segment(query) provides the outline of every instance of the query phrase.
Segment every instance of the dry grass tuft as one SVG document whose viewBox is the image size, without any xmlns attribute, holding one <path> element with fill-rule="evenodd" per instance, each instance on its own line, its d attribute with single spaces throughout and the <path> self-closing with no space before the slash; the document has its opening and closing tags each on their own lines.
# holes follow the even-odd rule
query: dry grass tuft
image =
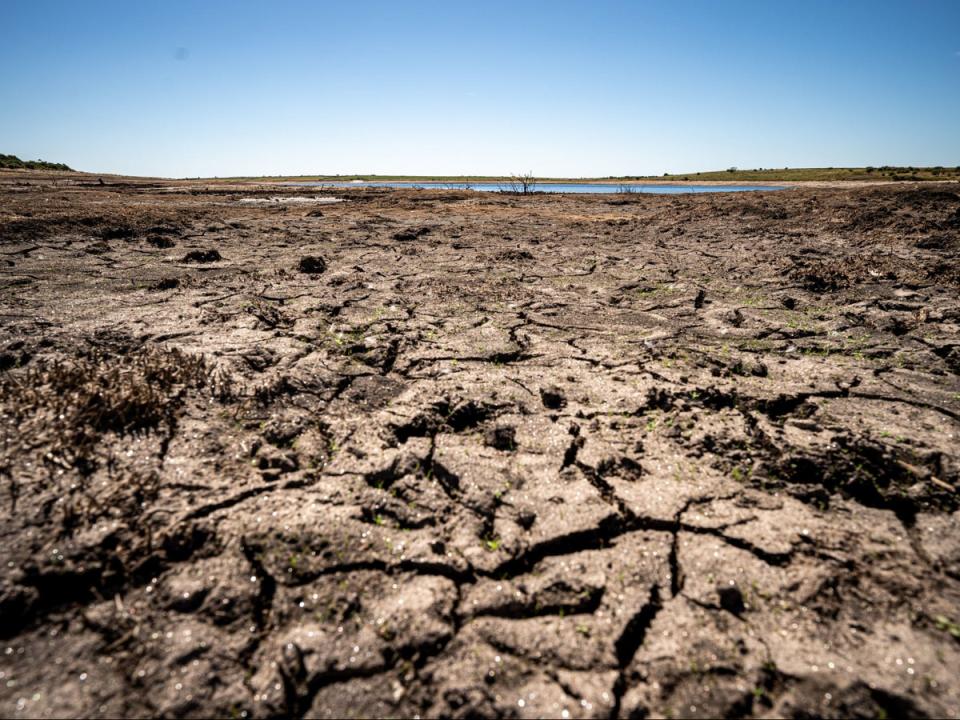
<svg viewBox="0 0 960 720">
<path fill-rule="evenodd" d="M 188 390 L 205 387 L 213 382 L 212 373 L 202 357 L 164 348 L 145 347 L 123 354 L 115 354 L 97 350 L 70 360 L 37 361 L 25 370 L 0 376 L 0 398 L 5 412 L 0 434 L 4 449 L 48 446 L 43 461 L 89 474 L 96 469 L 96 448 L 104 434 L 126 435 L 156 430 L 172 432 L 176 412 Z"/>
</svg>

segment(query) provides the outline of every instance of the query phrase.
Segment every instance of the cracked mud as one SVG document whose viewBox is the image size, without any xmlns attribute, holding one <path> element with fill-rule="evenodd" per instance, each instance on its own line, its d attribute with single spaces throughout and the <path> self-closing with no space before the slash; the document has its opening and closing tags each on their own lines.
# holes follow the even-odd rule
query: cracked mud
<svg viewBox="0 0 960 720">
<path fill-rule="evenodd" d="M 779 192 L 678 196 L 515 196 L 448 191 L 342 191 L 305 199 L 303 189 L 119 182 L 108 185 L 0 175 L 0 402 L 0 548 L 0 716 L 492 716 L 549 717 L 950 716 L 960 715 L 960 502 L 960 194 L 950 187 L 806 188 Z"/>
</svg>

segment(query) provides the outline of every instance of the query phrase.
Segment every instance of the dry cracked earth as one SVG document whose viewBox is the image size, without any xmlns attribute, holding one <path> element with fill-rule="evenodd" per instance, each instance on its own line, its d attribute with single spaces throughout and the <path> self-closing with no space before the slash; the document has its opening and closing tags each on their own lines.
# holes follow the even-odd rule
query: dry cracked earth
<svg viewBox="0 0 960 720">
<path fill-rule="evenodd" d="M 330 190 L 136 181 L 5 173 L 0 180 L 0 716 L 931 717 L 960 715 L 960 441 L 960 192 L 955 185 L 811 188 L 743 194 L 519 196 L 452 191 Z"/>
</svg>

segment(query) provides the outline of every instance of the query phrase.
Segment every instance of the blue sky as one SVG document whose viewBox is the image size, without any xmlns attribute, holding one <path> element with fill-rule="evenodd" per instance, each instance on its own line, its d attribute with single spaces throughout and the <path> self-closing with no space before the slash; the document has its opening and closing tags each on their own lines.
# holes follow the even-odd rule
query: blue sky
<svg viewBox="0 0 960 720">
<path fill-rule="evenodd" d="M 350 3 L 189 0 L 84 1 L 0 0 L 0 152 L 59 161 L 83 170 L 166 176 L 320 173 L 497 174 L 531 171 L 540 176 L 596 176 L 677 172 L 740 167 L 903 165 L 960 165 L 960 1 L 704 0 L 481 2 L 394 0 Z"/>
</svg>

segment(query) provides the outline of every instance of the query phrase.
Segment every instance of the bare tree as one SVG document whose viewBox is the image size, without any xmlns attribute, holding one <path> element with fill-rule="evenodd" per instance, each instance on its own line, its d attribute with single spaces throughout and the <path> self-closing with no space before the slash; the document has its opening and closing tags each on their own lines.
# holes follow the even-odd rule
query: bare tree
<svg viewBox="0 0 960 720">
<path fill-rule="evenodd" d="M 531 171 L 523 174 L 515 174 L 510 177 L 508 184 L 511 193 L 518 194 L 528 194 L 534 192 L 536 185 L 536 180 Z"/>
</svg>

